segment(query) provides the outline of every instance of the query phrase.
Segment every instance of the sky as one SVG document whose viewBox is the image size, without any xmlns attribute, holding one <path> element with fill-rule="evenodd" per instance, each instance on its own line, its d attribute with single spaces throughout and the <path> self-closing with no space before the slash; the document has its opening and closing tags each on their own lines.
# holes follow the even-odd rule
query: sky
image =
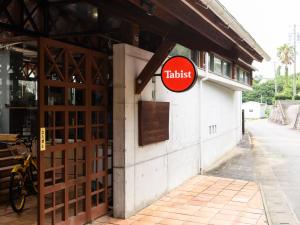
<svg viewBox="0 0 300 225">
<path fill-rule="evenodd" d="M 251 35 L 257 42 L 272 58 L 269 62 L 257 63 L 252 64 L 259 70 L 256 74 L 260 74 L 266 78 L 270 78 L 274 77 L 274 61 L 276 65 L 280 64 L 279 60 L 276 55 L 277 53 L 277 48 L 283 44 L 288 43 L 293 44 L 293 36 L 289 37 L 293 32 L 293 25 L 297 24 L 298 33 L 300 34 L 300 0 L 287 0 L 283 1 L 275 0 L 219 0 L 227 9 L 242 25 Z M 300 54 L 296 54 L 298 55 L 297 65 L 297 72 L 300 72 Z M 297 50 L 300 53 L 300 40 L 299 39 Z M 291 66 L 289 70 L 293 74 L 293 69 Z M 284 73 L 282 66 L 282 73 Z"/>
</svg>

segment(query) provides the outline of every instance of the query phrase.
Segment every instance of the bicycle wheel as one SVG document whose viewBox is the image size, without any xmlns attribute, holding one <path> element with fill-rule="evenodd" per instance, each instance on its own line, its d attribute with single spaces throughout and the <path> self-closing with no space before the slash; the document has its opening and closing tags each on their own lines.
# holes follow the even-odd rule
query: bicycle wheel
<svg viewBox="0 0 300 225">
<path fill-rule="evenodd" d="M 9 192 L 10 202 L 12 207 L 14 211 L 18 213 L 22 212 L 23 209 L 25 205 L 26 194 L 25 185 L 23 179 L 23 175 L 19 172 L 13 172 L 10 177 L 10 181 Z"/>
<path fill-rule="evenodd" d="M 28 170 L 29 176 L 29 189 L 30 193 L 35 195 L 36 194 L 38 193 L 37 176 L 37 171 L 36 167 L 32 164 L 31 163 Z"/>
</svg>

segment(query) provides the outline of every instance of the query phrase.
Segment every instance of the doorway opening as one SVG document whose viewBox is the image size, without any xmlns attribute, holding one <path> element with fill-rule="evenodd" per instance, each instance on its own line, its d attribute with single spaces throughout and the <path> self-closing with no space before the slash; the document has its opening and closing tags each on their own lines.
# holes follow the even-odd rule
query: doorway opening
<svg viewBox="0 0 300 225">
<path fill-rule="evenodd" d="M 1 64 L 0 81 L 2 87 L 0 102 L 1 111 L 0 118 L 1 134 L 18 134 L 22 136 L 38 137 L 34 145 L 34 154 L 38 162 L 38 173 L 35 177 L 39 185 L 39 192 L 37 196 L 27 196 L 24 212 L 17 216 L 10 208 L 8 199 L 1 201 L 0 216 L 10 216 L 20 221 L 26 220 L 26 224 L 65 224 L 69 223 L 80 224 L 88 222 L 107 213 L 112 206 L 112 96 L 112 87 L 111 83 L 112 75 L 111 63 L 106 54 L 45 38 L 41 38 L 22 44 L 22 49 L 16 48 L 3 52 Z M 0 150 L 1 164 L 1 184 L 4 196 L 8 189 L 11 169 L 20 162 L 16 161 L 10 150 L 4 147 Z M 40 137 L 40 128 L 45 129 L 45 138 Z M 41 149 L 41 140 L 45 140 L 45 149 Z"/>
</svg>

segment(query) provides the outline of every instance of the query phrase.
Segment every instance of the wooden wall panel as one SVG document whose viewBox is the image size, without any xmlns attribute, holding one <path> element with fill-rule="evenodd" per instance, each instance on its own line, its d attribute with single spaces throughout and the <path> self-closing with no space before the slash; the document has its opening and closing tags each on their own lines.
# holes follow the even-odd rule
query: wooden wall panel
<svg viewBox="0 0 300 225">
<path fill-rule="evenodd" d="M 169 139 L 169 110 L 170 106 L 169 102 L 161 102 L 143 101 L 139 101 L 138 106 L 138 129 L 139 145 L 142 146 L 167 140 Z"/>
</svg>

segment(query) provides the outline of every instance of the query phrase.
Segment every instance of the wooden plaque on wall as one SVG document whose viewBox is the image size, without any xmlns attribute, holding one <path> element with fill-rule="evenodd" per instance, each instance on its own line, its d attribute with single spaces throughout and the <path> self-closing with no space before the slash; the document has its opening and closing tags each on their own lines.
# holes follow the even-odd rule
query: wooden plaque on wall
<svg viewBox="0 0 300 225">
<path fill-rule="evenodd" d="M 139 145 L 142 146 L 167 140 L 169 139 L 169 106 L 170 106 L 169 102 L 161 102 L 143 101 L 139 101 L 138 106 L 138 131 Z"/>
</svg>

